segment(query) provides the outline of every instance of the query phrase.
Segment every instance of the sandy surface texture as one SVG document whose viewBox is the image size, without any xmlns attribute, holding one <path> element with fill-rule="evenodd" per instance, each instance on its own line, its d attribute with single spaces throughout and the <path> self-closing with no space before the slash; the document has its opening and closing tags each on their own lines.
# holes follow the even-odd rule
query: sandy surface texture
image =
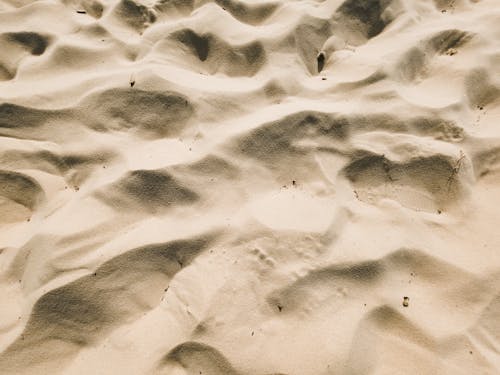
<svg viewBox="0 0 500 375">
<path fill-rule="evenodd" d="M 0 375 L 83 374 L 237 375 L 500 374 L 500 0 L 0 0 Z"/>
</svg>

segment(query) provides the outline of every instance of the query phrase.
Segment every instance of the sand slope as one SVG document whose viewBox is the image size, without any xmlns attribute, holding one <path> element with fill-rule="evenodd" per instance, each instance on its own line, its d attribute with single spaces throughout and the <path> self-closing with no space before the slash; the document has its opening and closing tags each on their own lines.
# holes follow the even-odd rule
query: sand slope
<svg viewBox="0 0 500 375">
<path fill-rule="evenodd" d="M 231 375 L 412 374 L 496 374 L 500 372 L 500 157 L 500 8 L 498 0 L 150 0 L 0 0 L 0 374 L 227 374 Z"/>
</svg>

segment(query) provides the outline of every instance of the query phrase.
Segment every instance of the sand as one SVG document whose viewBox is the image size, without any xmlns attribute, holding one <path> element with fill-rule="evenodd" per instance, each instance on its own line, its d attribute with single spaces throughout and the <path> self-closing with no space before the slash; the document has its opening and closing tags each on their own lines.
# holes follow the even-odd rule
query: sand
<svg viewBox="0 0 500 375">
<path fill-rule="evenodd" d="M 0 0 L 0 374 L 108 374 L 229 375 L 500 374 L 500 2 L 494 0 L 103 0 Z"/>
</svg>

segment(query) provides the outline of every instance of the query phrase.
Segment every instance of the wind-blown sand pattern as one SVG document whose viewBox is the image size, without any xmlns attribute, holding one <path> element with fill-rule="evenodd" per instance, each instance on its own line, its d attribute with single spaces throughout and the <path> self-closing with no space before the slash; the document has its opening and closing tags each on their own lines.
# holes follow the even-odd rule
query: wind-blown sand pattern
<svg viewBox="0 0 500 375">
<path fill-rule="evenodd" d="M 500 3 L 496 0 L 140 0 L 0 0 L 0 374 L 320 375 L 325 374 L 500 374 L 500 50 Z"/>
</svg>

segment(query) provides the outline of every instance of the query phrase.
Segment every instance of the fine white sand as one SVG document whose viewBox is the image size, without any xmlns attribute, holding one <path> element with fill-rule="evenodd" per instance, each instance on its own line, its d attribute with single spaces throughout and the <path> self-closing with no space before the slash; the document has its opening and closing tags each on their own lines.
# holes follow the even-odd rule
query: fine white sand
<svg viewBox="0 0 500 375">
<path fill-rule="evenodd" d="M 139 0 L 0 0 L 0 374 L 106 374 L 229 375 L 500 374 L 500 56 L 500 0 Z"/>
</svg>

